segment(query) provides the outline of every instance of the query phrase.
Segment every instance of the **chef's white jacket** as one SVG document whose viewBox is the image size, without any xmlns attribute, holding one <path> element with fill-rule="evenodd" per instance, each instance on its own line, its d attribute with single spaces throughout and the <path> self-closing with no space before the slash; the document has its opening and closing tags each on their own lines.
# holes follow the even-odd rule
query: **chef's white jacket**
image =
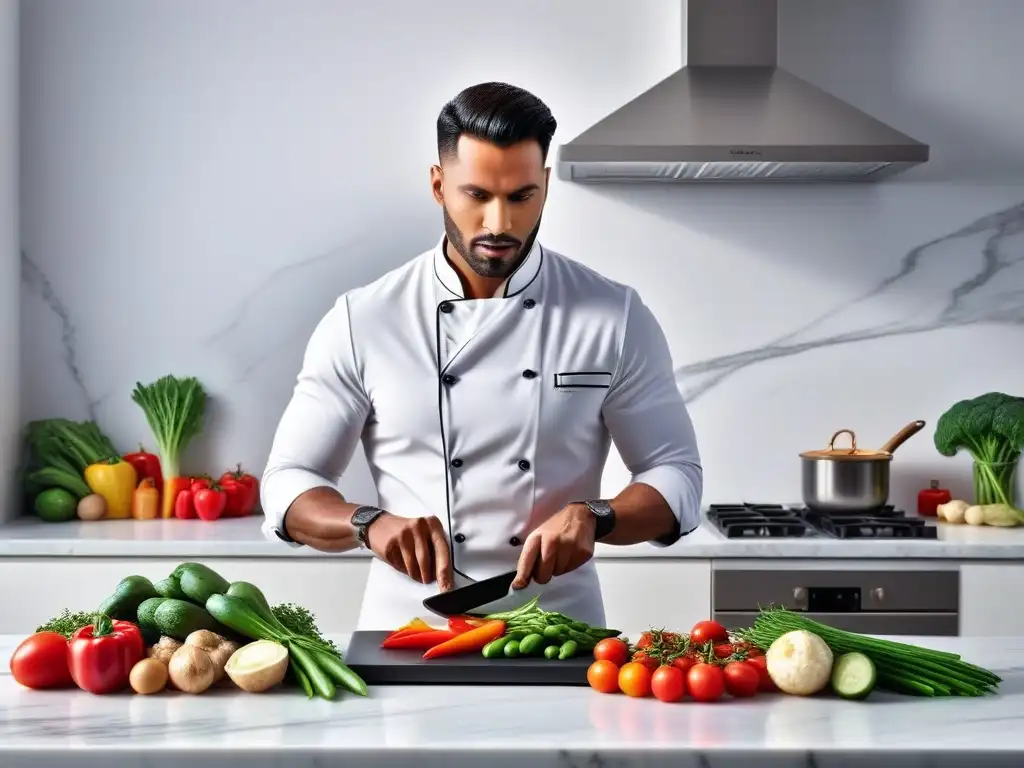
<svg viewBox="0 0 1024 768">
<path fill-rule="evenodd" d="M 368 285 L 344 293 L 312 332 L 292 397 L 278 427 L 261 485 L 265 536 L 282 541 L 284 513 L 299 495 L 317 486 L 335 486 L 361 441 L 379 499 L 351 499 L 406 516 L 437 516 L 448 534 L 456 586 L 515 569 L 526 535 L 570 502 L 600 498 L 603 469 L 612 439 L 634 482 L 649 484 L 662 494 L 686 534 L 698 525 L 703 475 L 693 427 L 674 377 L 669 349 L 659 324 L 635 291 L 538 244 L 492 298 L 467 300 L 455 271 L 445 257 L 443 237 L 437 246 Z M 420 585 L 373 558 L 357 628 L 390 630 L 425 612 L 421 601 L 436 592 L 436 584 Z M 488 607 L 516 605 L 541 592 L 541 605 L 599 626 L 605 619 L 598 576 L 592 560 L 579 569 Z"/>
</svg>

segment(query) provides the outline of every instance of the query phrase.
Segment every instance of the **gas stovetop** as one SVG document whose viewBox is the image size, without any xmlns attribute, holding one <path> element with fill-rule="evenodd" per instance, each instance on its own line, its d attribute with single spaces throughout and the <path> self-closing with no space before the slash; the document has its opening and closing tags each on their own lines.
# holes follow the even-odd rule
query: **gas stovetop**
<svg viewBox="0 0 1024 768">
<path fill-rule="evenodd" d="M 827 537 L 843 539 L 937 539 L 937 528 L 918 517 L 911 517 L 889 505 L 879 508 L 839 513 L 819 513 L 798 505 L 738 503 L 734 504 L 711 504 L 707 513 L 708 520 L 727 538 L 782 538 Z"/>
</svg>

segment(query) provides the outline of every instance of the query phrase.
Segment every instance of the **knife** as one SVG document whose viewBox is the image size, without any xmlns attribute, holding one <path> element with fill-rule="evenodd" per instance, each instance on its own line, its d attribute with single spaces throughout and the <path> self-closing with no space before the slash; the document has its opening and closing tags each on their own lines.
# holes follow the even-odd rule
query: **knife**
<svg viewBox="0 0 1024 768">
<path fill-rule="evenodd" d="M 437 615 L 447 618 L 454 616 L 472 615 L 475 609 L 510 595 L 511 585 L 516 576 L 516 571 L 511 571 L 427 598 L 423 602 L 424 607 Z"/>
</svg>

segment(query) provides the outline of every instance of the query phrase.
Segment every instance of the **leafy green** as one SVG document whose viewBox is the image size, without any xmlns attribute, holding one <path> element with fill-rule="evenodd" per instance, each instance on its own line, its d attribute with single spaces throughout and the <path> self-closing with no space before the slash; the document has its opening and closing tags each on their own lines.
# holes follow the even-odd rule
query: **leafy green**
<svg viewBox="0 0 1024 768">
<path fill-rule="evenodd" d="M 95 616 L 95 612 L 72 612 L 66 607 L 60 615 L 51 619 L 41 626 L 37 627 L 36 632 L 50 631 L 59 633 L 70 640 L 72 634 L 80 628 L 91 624 Z"/>
<path fill-rule="evenodd" d="M 65 418 L 52 418 L 29 422 L 25 431 L 25 440 L 29 455 L 25 483 L 27 491 L 32 495 L 51 487 L 62 487 L 75 495 L 79 499 L 92 493 L 82 476 L 88 465 L 101 462 L 119 454 L 112 442 L 93 421 L 76 422 Z"/>
<path fill-rule="evenodd" d="M 149 385 L 137 383 L 132 395 L 133 401 L 141 407 L 157 443 L 162 473 L 165 480 L 180 477 L 180 456 L 190 442 L 202 429 L 206 411 L 207 395 L 196 377 L 177 378 L 171 375 L 165 375 Z"/>
<path fill-rule="evenodd" d="M 934 435 L 934 444 L 939 453 L 946 456 L 953 456 L 962 449 L 968 451 L 975 461 L 977 503 L 998 502 L 1013 506 L 1010 496 L 1013 470 L 1024 450 L 1024 399 L 999 392 L 990 392 L 974 398 L 959 401 L 950 407 L 938 420 Z"/>
<path fill-rule="evenodd" d="M 341 657 L 340 651 L 334 643 L 323 636 L 315 623 L 315 615 L 305 608 L 291 603 L 282 603 L 272 607 L 271 611 L 281 624 L 290 631 L 319 642 L 330 648 L 336 654 Z"/>
</svg>

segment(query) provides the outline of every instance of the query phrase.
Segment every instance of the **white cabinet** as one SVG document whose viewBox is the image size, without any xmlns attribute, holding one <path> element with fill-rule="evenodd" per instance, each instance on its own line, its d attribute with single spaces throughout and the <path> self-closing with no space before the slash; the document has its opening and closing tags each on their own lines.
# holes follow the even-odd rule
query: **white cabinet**
<svg viewBox="0 0 1024 768">
<path fill-rule="evenodd" d="M 125 575 L 138 574 L 156 581 L 165 578 L 181 559 L 155 558 L 48 557 L 44 558 L 0 558 L 0 634 L 24 634 L 65 609 L 84 611 L 97 607 Z M 710 615 L 711 564 L 708 560 L 635 559 L 598 559 L 597 567 L 603 590 L 608 624 L 627 633 L 654 627 L 685 628 Z M 294 602 L 312 611 L 322 632 L 343 633 L 354 630 L 369 569 L 369 559 L 326 557 L 322 558 L 196 558 L 231 580 L 246 580 L 258 585 L 271 603 Z"/>
<path fill-rule="evenodd" d="M 975 636 L 1024 637 L 1024 565 L 1011 562 L 966 563 L 961 566 L 960 581 L 960 636 Z"/>
</svg>

